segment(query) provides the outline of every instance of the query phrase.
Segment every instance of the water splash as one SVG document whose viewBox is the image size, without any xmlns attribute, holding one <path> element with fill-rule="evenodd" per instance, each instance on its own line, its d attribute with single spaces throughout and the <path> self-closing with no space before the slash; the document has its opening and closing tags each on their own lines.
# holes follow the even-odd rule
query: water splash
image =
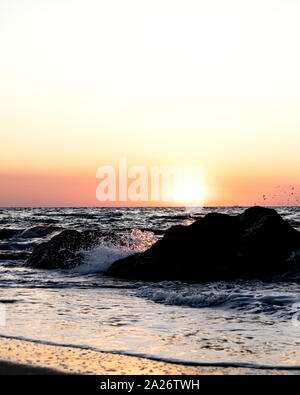
<svg viewBox="0 0 300 395">
<path fill-rule="evenodd" d="M 84 257 L 83 263 L 72 269 L 72 272 L 84 274 L 95 273 L 102 273 L 106 272 L 112 263 L 131 254 L 144 251 L 153 245 L 157 240 L 153 232 L 146 231 L 142 231 L 138 229 L 134 229 L 129 233 L 122 235 L 119 242 L 115 241 L 114 242 L 102 241 L 96 246 L 87 250 L 81 250 L 80 252 Z"/>
</svg>

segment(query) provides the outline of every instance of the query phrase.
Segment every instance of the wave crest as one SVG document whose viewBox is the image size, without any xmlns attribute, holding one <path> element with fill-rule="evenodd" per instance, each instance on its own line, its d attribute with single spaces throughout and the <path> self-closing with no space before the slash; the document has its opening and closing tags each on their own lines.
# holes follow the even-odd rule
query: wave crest
<svg viewBox="0 0 300 395">
<path fill-rule="evenodd" d="M 131 254 L 144 251 L 149 248 L 156 242 L 156 238 L 153 232 L 136 229 L 132 229 L 131 231 L 122 235 L 120 240 L 112 242 L 102 240 L 95 246 L 87 250 L 80 250 L 79 253 L 83 255 L 83 262 L 79 265 L 71 270 L 76 273 L 84 274 L 95 273 L 105 273 L 111 265 L 114 262 Z"/>
</svg>

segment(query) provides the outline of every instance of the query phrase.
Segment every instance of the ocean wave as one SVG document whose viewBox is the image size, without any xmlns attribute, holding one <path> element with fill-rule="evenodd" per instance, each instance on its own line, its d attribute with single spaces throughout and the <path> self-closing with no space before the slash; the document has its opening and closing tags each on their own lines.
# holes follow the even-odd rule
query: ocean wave
<svg viewBox="0 0 300 395">
<path fill-rule="evenodd" d="M 201 295 L 189 294 L 186 292 L 180 293 L 177 291 L 168 290 L 145 287 L 143 287 L 137 291 L 137 296 L 141 297 L 146 298 L 155 302 L 161 303 L 169 305 L 185 306 L 192 307 L 207 307 L 219 304 L 225 301 L 227 296 L 225 295 L 222 296 L 213 294 L 207 295 Z"/>
<path fill-rule="evenodd" d="M 31 251 L 39 244 L 38 242 L 30 241 L 23 242 L 19 241 L 15 241 L 13 242 L 4 242 L 0 244 L 0 250 L 3 251 Z"/>
<path fill-rule="evenodd" d="M 54 232 L 62 231 L 63 229 L 62 227 L 52 226 L 42 225 L 38 225 L 24 230 L 16 235 L 19 238 L 41 238 L 52 234 L 52 236 Z"/>
<path fill-rule="evenodd" d="M 16 235 L 23 230 L 8 228 L 4 228 L 0 229 L 0 240 L 5 240 L 13 238 Z"/>
<path fill-rule="evenodd" d="M 132 252 L 116 246 L 110 245 L 101 244 L 97 246 L 88 250 L 81 250 L 80 253 L 84 255 L 83 261 L 81 264 L 69 270 L 74 273 L 86 274 L 95 273 L 102 273 L 106 272 L 113 262 L 119 259 L 123 258 L 127 256 Z"/>
<path fill-rule="evenodd" d="M 239 288 L 237 288 L 237 292 L 222 292 L 218 291 L 208 292 L 202 292 L 198 290 L 189 289 L 175 290 L 154 286 L 141 286 L 136 292 L 136 296 L 148 299 L 154 302 L 169 305 L 195 308 L 218 307 L 225 309 L 231 309 L 243 311 L 254 314 L 262 313 L 275 313 L 279 311 L 291 313 L 291 306 L 295 303 L 299 302 L 299 297 L 293 293 L 284 295 L 280 294 L 267 294 L 255 295 L 250 292 L 238 292 Z"/>
<path fill-rule="evenodd" d="M 30 252 L 29 251 L 25 251 L 7 250 L 1 250 L 0 248 L 0 261 L 13 261 L 20 260 L 22 261 L 26 259 L 30 256 Z"/>
<path fill-rule="evenodd" d="M 87 250 L 81 250 L 77 252 L 84 256 L 81 264 L 71 269 L 71 272 L 83 274 L 100 273 L 105 273 L 111 265 L 111 264 L 120 259 L 130 255 L 139 251 L 143 251 L 150 247 L 156 240 L 153 232 L 143 231 L 137 229 L 133 229 L 129 232 L 122 235 L 119 242 L 99 241 L 99 244 Z"/>
</svg>

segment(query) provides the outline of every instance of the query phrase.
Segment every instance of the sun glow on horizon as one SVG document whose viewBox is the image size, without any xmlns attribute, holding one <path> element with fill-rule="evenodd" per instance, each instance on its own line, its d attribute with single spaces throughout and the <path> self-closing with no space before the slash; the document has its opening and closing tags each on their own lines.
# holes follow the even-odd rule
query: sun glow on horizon
<svg viewBox="0 0 300 395">
<path fill-rule="evenodd" d="M 204 206 L 204 201 L 205 189 L 203 183 L 189 182 L 184 181 L 174 185 L 174 200 L 179 203 L 182 203 L 186 205 L 201 207 Z"/>
</svg>

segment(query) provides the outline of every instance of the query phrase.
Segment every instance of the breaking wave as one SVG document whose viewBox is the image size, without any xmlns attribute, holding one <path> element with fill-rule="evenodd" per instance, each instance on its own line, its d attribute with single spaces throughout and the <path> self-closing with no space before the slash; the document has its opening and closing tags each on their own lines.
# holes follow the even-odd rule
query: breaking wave
<svg viewBox="0 0 300 395">
<path fill-rule="evenodd" d="M 296 291 L 292 288 L 283 292 L 284 285 L 279 292 L 275 292 L 271 289 L 269 290 L 262 284 L 253 282 L 250 287 L 243 290 L 238 283 L 233 285 L 231 290 L 226 289 L 224 282 L 196 286 L 186 285 L 180 285 L 174 282 L 163 282 L 158 284 L 146 285 L 140 287 L 136 291 L 136 296 L 144 298 L 156 303 L 194 308 L 217 307 L 224 309 L 232 309 L 254 314 L 269 313 L 274 313 L 291 314 L 291 309 L 294 304 L 299 302 L 299 296 Z M 252 288 L 258 289 L 261 288 L 262 292 L 254 295 Z"/>
<path fill-rule="evenodd" d="M 144 251 L 157 241 L 153 232 L 143 231 L 136 229 L 134 229 L 122 236 L 119 243 L 105 242 L 101 242 L 93 248 L 86 250 L 81 250 L 80 252 L 84 257 L 83 262 L 78 266 L 72 269 L 72 272 L 81 274 L 100 273 L 105 273 L 111 265 L 114 262 L 131 254 Z"/>
<path fill-rule="evenodd" d="M 129 255 L 133 251 L 129 251 L 121 247 L 110 245 L 99 245 L 91 249 L 80 252 L 84 255 L 83 263 L 76 267 L 70 270 L 73 272 L 82 274 L 97 273 L 102 273 L 106 272 L 112 263 L 117 260 L 125 257 Z"/>
</svg>

